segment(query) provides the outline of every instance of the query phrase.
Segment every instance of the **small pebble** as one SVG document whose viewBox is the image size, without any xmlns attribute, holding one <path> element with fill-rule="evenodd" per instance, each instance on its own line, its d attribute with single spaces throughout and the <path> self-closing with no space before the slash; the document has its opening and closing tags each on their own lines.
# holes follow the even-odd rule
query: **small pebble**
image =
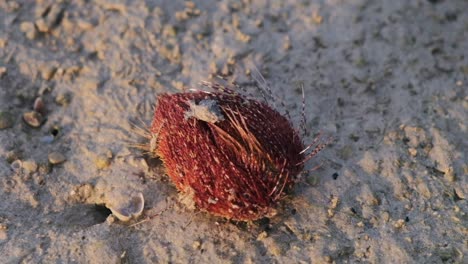
<svg viewBox="0 0 468 264">
<path fill-rule="evenodd" d="M 257 237 L 257 241 L 261 241 L 265 239 L 267 236 L 268 238 L 268 233 L 265 231 L 261 232 Z"/>
<path fill-rule="evenodd" d="M 36 128 L 40 127 L 41 125 L 44 121 L 44 117 L 38 112 L 34 111 L 30 111 L 23 114 L 23 120 L 30 126 Z"/>
<path fill-rule="evenodd" d="M 0 112 L 0 130 L 2 129 L 6 129 L 12 127 L 14 124 L 12 115 L 8 112 L 2 112 L 4 111 Z"/>
<path fill-rule="evenodd" d="M 19 172 L 21 170 L 22 166 L 22 161 L 18 159 L 18 160 L 13 161 L 10 165 L 11 169 L 16 172 Z"/>
<path fill-rule="evenodd" d="M 22 167 L 26 172 L 31 173 L 35 172 L 38 168 L 38 164 L 33 160 L 27 160 L 22 162 Z"/>
<path fill-rule="evenodd" d="M 6 240 L 8 237 L 7 233 L 8 227 L 6 224 L 1 223 L 0 226 L 0 240 Z"/>
<path fill-rule="evenodd" d="M 49 154 L 48 157 L 49 162 L 54 165 L 57 164 L 63 163 L 66 159 L 64 155 L 59 152 L 53 152 Z"/>
<path fill-rule="evenodd" d="M 40 164 L 38 170 L 39 173 L 43 175 L 48 174 L 50 172 L 51 168 L 52 167 L 48 164 Z"/>
<path fill-rule="evenodd" d="M 7 39 L 3 38 L 0 38 L 0 48 L 4 48 L 7 44 L 8 43 Z"/>
<path fill-rule="evenodd" d="M 404 219 L 400 219 L 398 220 L 394 223 L 394 227 L 398 229 L 399 229 L 403 228 L 405 224 L 405 220 Z"/>
<path fill-rule="evenodd" d="M 408 151 L 411 156 L 415 157 L 417 154 L 417 149 L 413 148 L 409 148 Z"/>
<path fill-rule="evenodd" d="M 95 161 L 95 164 L 98 169 L 106 169 L 110 164 L 110 159 L 108 157 L 102 156 L 98 156 Z"/>
<path fill-rule="evenodd" d="M 69 104 L 71 100 L 71 94 L 69 93 L 61 93 L 56 96 L 55 101 L 58 105 L 65 106 Z"/>
<path fill-rule="evenodd" d="M 20 25 L 20 29 L 24 34 L 25 32 L 26 37 L 31 40 L 35 39 L 38 35 L 38 32 L 35 26 L 32 22 L 22 22 Z"/>
<path fill-rule="evenodd" d="M 197 240 L 193 242 L 192 247 L 193 249 L 197 250 L 201 248 L 201 242 Z"/>
<path fill-rule="evenodd" d="M 455 185 L 457 186 L 454 186 L 454 194 L 457 198 L 457 199 L 461 200 L 465 200 L 466 198 L 465 192 L 464 192 L 465 190 L 466 189 L 459 185 Z"/>
<path fill-rule="evenodd" d="M 6 152 L 5 158 L 6 156 L 6 161 L 11 164 L 12 163 L 16 160 L 22 159 L 21 158 L 21 156 L 18 150 L 13 150 Z"/>
<path fill-rule="evenodd" d="M 7 68 L 5 67 L 0 67 L 0 78 L 4 76 L 7 72 Z"/>
<path fill-rule="evenodd" d="M 53 77 L 56 72 L 57 68 L 54 66 L 46 65 L 45 64 L 43 68 L 42 66 L 41 74 L 42 78 L 47 81 L 53 78 Z"/>
<path fill-rule="evenodd" d="M 94 186 L 91 186 L 93 185 L 87 183 L 87 184 L 75 185 L 70 193 L 70 199 L 77 202 L 84 203 L 89 200 L 91 200 L 94 195 L 95 197 L 95 191 Z"/>
<path fill-rule="evenodd" d="M 43 114 L 45 113 L 45 106 L 43 101 L 41 97 L 37 97 L 34 102 L 33 109 L 37 112 Z"/>
<path fill-rule="evenodd" d="M 39 31 L 44 33 L 50 30 L 49 29 L 49 28 L 44 19 L 45 18 L 41 18 L 37 20 L 36 20 L 35 24 L 37 28 Z"/>
<path fill-rule="evenodd" d="M 385 212 L 382 212 L 380 216 L 381 218 L 384 222 L 388 222 L 390 219 L 390 214 L 388 212 L 384 211 Z"/>
</svg>

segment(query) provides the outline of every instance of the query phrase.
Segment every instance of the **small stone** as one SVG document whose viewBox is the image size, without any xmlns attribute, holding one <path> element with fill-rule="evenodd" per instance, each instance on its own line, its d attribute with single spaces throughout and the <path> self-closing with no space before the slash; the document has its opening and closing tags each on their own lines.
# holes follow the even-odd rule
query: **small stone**
<svg viewBox="0 0 468 264">
<path fill-rule="evenodd" d="M 87 184 L 83 184 L 75 186 L 74 186 L 70 193 L 70 196 L 69 196 L 72 201 L 83 203 L 92 200 L 92 197 L 95 196 L 95 191 L 94 187 L 90 184 L 86 183 Z"/>
<path fill-rule="evenodd" d="M 0 230 L 0 241 L 3 241 L 8 239 L 8 235 L 6 231 Z"/>
<path fill-rule="evenodd" d="M 108 157 L 104 156 L 98 156 L 95 161 L 95 164 L 98 169 L 105 169 L 109 167 L 110 165 L 110 159 Z"/>
<path fill-rule="evenodd" d="M 34 111 L 30 111 L 23 114 L 23 120 L 30 126 L 36 128 L 40 127 L 44 121 L 44 117 L 38 112 Z"/>
<path fill-rule="evenodd" d="M 7 72 L 7 68 L 5 67 L 0 67 L 0 78 L 2 78 Z"/>
<path fill-rule="evenodd" d="M 0 38 L 0 48 L 5 48 L 8 42 L 8 40 L 4 38 Z"/>
<path fill-rule="evenodd" d="M 2 223 L 0 223 L 0 241 L 5 240 L 8 238 L 7 229 L 8 231 L 8 226 L 6 224 Z"/>
<path fill-rule="evenodd" d="M 22 168 L 22 161 L 18 159 L 18 160 L 13 161 L 10 165 L 11 169 L 16 172 L 19 172 Z"/>
<path fill-rule="evenodd" d="M 44 185 L 45 183 L 45 177 L 43 175 L 37 174 L 32 175 L 35 177 L 33 178 L 36 185 Z"/>
<path fill-rule="evenodd" d="M 109 149 L 105 152 L 105 156 L 109 159 L 112 159 L 113 158 L 113 154 L 111 150 Z"/>
<path fill-rule="evenodd" d="M 66 160 L 66 157 L 62 154 L 59 152 L 53 152 L 49 154 L 48 157 L 49 162 L 54 165 L 62 163 Z"/>
<path fill-rule="evenodd" d="M 69 104 L 71 100 L 71 95 L 72 94 L 64 92 L 66 93 L 62 93 L 58 94 L 56 98 L 55 97 L 55 101 L 58 105 L 65 106 Z"/>
<path fill-rule="evenodd" d="M 246 43 L 250 42 L 251 38 L 251 36 L 240 31 L 241 30 L 236 30 L 235 34 L 237 39 L 241 41 L 242 42 Z"/>
<path fill-rule="evenodd" d="M 25 32 L 26 37 L 31 40 L 35 39 L 38 35 L 38 32 L 35 26 L 32 22 L 22 22 L 20 25 L 20 29 L 24 34 Z"/>
<path fill-rule="evenodd" d="M 261 232 L 257 237 L 257 241 L 261 241 L 268 237 L 268 233 L 265 231 Z"/>
<path fill-rule="evenodd" d="M 413 148 L 409 148 L 408 151 L 411 156 L 415 157 L 417 154 L 417 149 Z"/>
<path fill-rule="evenodd" d="M 51 166 L 48 164 L 40 164 L 38 170 L 39 173 L 44 175 L 49 173 L 51 170 Z"/>
<path fill-rule="evenodd" d="M 332 209 L 336 209 L 340 202 L 340 201 L 338 197 L 334 197 L 331 199 L 331 203 L 330 208 Z"/>
<path fill-rule="evenodd" d="M 197 250 L 201 248 L 201 242 L 198 240 L 197 240 L 193 242 L 192 247 L 193 249 Z"/>
<path fill-rule="evenodd" d="M 319 25 L 320 23 L 321 25 L 323 21 L 323 17 L 317 12 L 314 12 L 312 15 L 311 20 L 312 18 L 312 22 Z"/>
<path fill-rule="evenodd" d="M 77 26 L 82 30 L 89 30 L 93 28 L 94 26 L 93 24 L 87 21 L 80 19 L 77 22 Z"/>
<path fill-rule="evenodd" d="M 333 263 L 333 258 L 331 256 L 327 255 L 323 257 L 324 262 L 327 263 Z"/>
<path fill-rule="evenodd" d="M 283 46 L 282 48 L 286 51 L 291 49 L 292 47 L 291 41 L 289 37 L 290 36 L 286 36 L 283 41 Z"/>
<path fill-rule="evenodd" d="M 41 97 L 37 97 L 34 102 L 33 109 L 37 112 L 44 114 L 45 112 L 45 106 L 43 101 Z"/>
<path fill-rule="evenodd" d="M 388 222 L 390 219 L 390 214 L 388 212 L 384 211 L 380 216 L 381 218 L 384 222 Z"/>
<path fill-rule="evenodd" d="M 35 172 L 38 168 L 38 164 L 33 160 L 27 160 L 22 162 L 22 167 L 26 172 L 31 173 Z"/>
<path fill-rule="evenodd" d="M 5 158 L 7 162 L 11 164 L 12 163 L 16 160 L 21 159 L 21 155 L 19 151 L 17 150 L 12 150 L 7 152 L 6 153 Z"/>
<path fill-rule="evenodd" d="M 462 200 L 466 199 L 466 196 L 464 190 L 466 190 L 466 189 L 459 185 L 455 185 L 457 186 L 454 186 L 454 194 L 459 198 L 457 199 L 462 199 Z"/>
<path fill-rule="evenodd" d="M 423 181 L 421 181 L 416 184 L 416 190 L 426 198 L 428 199 L 431 198 L 432 194 L 432 193 L 428 185 Z"/>
<path fill-rule="evenodd" d="M 41 76 L 43 79 L 48 81 L 48 80 L 52 79 L 57 69 L 55 66 L 49 65 L 44 65 L 41 69 L 40 74 L 41 72 Z"/>
<path fill-rule="evenodd" d="M 8 112 L 6 112 L 0 111 L 0 130 L 3 129 L 11 128 L 14 124 L 12 115 Z"/>
<path fill-rule="evenodd" d="M 38 30 L 41 32 L 45 33 L 49 31 L 49 27 L 46 22 L 44 18 L 39 18 L 41 19 L 36 20 L 35 24 Z"/>
<path fill-rule="evenodd" d="M 402 229 L 400 228 L 404 227 L 405 223 L 405 220 L 404 219 L 400 219 L 398 220 L 394 223 L 394 227 L 398 229 Z"/>
</svg>

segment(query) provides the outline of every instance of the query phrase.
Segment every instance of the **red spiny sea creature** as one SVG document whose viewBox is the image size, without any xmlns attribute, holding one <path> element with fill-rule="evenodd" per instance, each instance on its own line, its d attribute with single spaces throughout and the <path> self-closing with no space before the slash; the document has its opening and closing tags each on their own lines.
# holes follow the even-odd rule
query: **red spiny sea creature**
<svg viewBox="0 0 468 264">
<path fill-rule="evenodd" d="M 274 215 L 276 202 L 284 196 L 286 191 L 291 189 L 303 167 L 305 161 L 321 149 L 324 145 L 319 145 L 308 155 L 304 154 L 305 148 L 300 137 L 290 121 L 265 103 L 250 99 L 213 83 L 214 92 L 198 91 L 174 94 L 163 94 L 159 96 L 151 128 L 152 140 L 150 150 L 162 159 L 168 174 L 179 191 L 190 196 L 198 208 L 229 219 L 245 221 L 254 220 L 267 216 Z"/>
</svg>

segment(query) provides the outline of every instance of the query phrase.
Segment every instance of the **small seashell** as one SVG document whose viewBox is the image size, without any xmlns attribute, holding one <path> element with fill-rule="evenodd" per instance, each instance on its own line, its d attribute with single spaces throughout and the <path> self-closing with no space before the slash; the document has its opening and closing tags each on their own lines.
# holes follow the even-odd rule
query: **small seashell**
<svg viewBox="0 0 468 264">
<path fill-rule="evenodd" d="M 63 163 L 66 159 L 66 158 L 62 153 L 58 152 L 53 152 L 49 154 L 48 157 L 49 162 L 54 165 L 57 164 Z"/>
<path fill-rule="evenodd" d="M 18 160 L 13 161 L 10 165 L 11 169 L 16 172 L 19 172 L 22 168 L 23 164 L 22 166 L 22 161 L 18 159 Z"/>
<path fill-rule="evenodd" d="M 144 207 L 144 198 L 142 193 L 137 193 L 139 194 L 134 195 L 128 200 L 126 204 L 120 204 L 114 207 L 113 205 L 106 204 L 106 208 L 107 207 L 112 211 L 113 215 L 119 219 L 120 220 L 125 222 L 128 221 L 133 218 L 137 218 L 142 214 Z"/>
<path fill-rule="evenodd" d="M 39 112 L 35 111 L 31 111 L 23 114 L 23 120 L 30 126 L 36 128 L 40 127 L 44 121 L 44 117 Z"/>
<path fill-rule="evenodd" d="M 37 112 L 42 113 L 40 114 L 45 114 L 46 110 L 45 109 L 45 105 L 41 97 L 37 97 L 34 102 L 33 107 L 33 109 Z"/>
</svg>

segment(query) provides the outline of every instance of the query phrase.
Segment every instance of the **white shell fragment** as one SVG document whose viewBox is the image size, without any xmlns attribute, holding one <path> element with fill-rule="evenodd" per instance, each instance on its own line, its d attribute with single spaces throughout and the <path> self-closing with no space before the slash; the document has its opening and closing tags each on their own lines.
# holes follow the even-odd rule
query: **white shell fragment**
<svg viewBox="0 0 468 264">
<path fill-rule="evenodd" d="M 185 119 L 192 117 L 196 118 L 196 119 L 210 123 L 215 123 L 219 121 L 223 121 L 224 117 L 220 108 L 215 100 L 201 100 L 198 104 L 193 101 L 189 101 L 190 110 L 185 113 Z"/>
<path fill-rule="evenodd" d="M 106 207 L 108 207 L 112 212 L 112 214 L 120 220 L 126 222 L 133 218 L 138 218 L 142 214 L 144 207 L 144 198 L 142 193 L 136 193 L 126 197 L 129 198 L 125 201 L 121 201 L 117 203 L 114 202 L 106 203 Z"/>
</svg>

